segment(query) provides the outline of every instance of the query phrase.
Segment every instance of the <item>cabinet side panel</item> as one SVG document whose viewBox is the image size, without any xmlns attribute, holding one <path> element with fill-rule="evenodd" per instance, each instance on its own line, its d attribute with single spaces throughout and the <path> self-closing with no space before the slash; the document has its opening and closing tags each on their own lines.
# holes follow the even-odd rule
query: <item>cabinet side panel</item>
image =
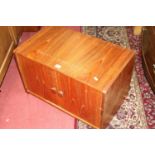
<svg viewBox="0 0 155 155">
<path fill-rule="evenodd" d="M 123 102 L 123 101 L 127 95 L 129 90 L 131 78 L 132 72 L 133 70 L 134 58 L 132 58 L 121 73 L 120 74 L 110 88 L 105 94 L 104 108 L 102 118 L 102 122 L 103 128 L 107 127 L 107 126 L 120 107 Z"/>
</svg>

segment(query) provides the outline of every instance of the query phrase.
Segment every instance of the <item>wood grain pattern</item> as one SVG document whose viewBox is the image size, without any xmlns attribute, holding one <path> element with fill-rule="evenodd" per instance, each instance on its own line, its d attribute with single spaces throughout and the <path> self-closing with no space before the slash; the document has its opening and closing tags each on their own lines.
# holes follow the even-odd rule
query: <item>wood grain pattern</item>
<svg viewBox="0 0 155 155">
<path fill-rule="evenodd" d="M 47 100 L 51 103 L 54 102 L 56 106 L 65 111 L 97 128 L 105 127 L 119 107 L 122 102 L 122 97 L 127 93 L 131 76 L 134 60 L 134 53 L 132 50 L 124 48 L 91 36 L 85 35 L 63 27 L 46 27 L 31 38 L 16 48 L 15 52 L 20 71 L 27 87 L 28 91 L 32 92 L 38 96 Z M 121 83 L 125 84 L 120 88 Z M 112 116 L 110 117 L 104 117 L 108 115 Z M 116 99 L 116 92 L 118 96 Z"/>
</svg>

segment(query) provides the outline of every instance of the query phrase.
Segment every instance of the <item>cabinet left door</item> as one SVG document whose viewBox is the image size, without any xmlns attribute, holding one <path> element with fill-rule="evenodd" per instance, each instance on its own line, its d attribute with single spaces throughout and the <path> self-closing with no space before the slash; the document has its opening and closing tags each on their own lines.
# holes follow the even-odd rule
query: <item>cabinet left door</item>
<svg viewBox="0 0 155 155">
<path fill-rule="evenodd" d="M 1 85 L 6 72 L 8 67 L 11 60 L 11 59 L 13 52 L 12 53 L 15 43 L 11 35 L 10 31 L 10 27 L 6 26 L 0 26 L 0 85 Z"/>
<path fill-rule="evenodd" d="M 16 55 L 16 57 L 18 64 L 20 72 L 22 76 L 23 81 L 25 88 L 27 91 L 28 92 L 35 93 L 33 94 L 37 95 L 41 97 L 44 97 L 44 87 L 45 81 L 43 77 L 43 72 L 42 67 L 43 69 L 42 65 L 30 59 L 26 58 L 25 57 L 20 55 Z"/>
</svg>

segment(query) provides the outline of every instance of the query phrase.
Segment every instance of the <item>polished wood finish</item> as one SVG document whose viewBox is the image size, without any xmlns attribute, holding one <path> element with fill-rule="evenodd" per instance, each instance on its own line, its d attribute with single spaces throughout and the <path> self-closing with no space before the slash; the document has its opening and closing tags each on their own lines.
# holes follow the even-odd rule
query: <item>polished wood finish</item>
<svg viewBox="0 0 155 155">
<path fill-rule="evenodd" d="M 122 103 L 123 97 L 127 94 L 131 77 L 134 61 L 134 53 L 132 50 L 121 47 L 94 37 L 88 36 L 64 27 L 46 27 L 40 31 L 35 35 L 15 49 L 15 53 L 20 72 L 26 89 L 27 91 L 64 111 L 96 128 L 105 128 Z"/>
<path fill-rule="evenodd" d="M 151 87 L 155 94 L 155 42 L 154 44 L 155 40 L 155 27 L 151 26 L 148 27 L 144 27 L 142 35 L 142 54 L 143 62 L 143 66 L 145 73 L 146 76 L 149 83 Z"/>
</svg>

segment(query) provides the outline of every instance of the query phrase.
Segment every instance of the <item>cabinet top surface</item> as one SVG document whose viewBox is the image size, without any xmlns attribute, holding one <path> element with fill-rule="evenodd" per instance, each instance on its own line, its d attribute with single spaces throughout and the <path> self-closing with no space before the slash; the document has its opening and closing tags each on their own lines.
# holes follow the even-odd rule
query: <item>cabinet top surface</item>
<svg viewBox="0 0 155 155">
<path fill-rule="evenodd" d="M 37 33 L 29 39 L 20 45 L 15 49 L 15 54 L 19 54 L 32 60 L 38 62 L 62 73 L 73 78 L 91 86 L 95 88 L 100 91 L 106 91 L 128 63 L 134 56 L 134 52 L 130 49 L 124 48 L 106 41 L 80 33 L 64 27 L 46 27 Z"/>
</svg>

